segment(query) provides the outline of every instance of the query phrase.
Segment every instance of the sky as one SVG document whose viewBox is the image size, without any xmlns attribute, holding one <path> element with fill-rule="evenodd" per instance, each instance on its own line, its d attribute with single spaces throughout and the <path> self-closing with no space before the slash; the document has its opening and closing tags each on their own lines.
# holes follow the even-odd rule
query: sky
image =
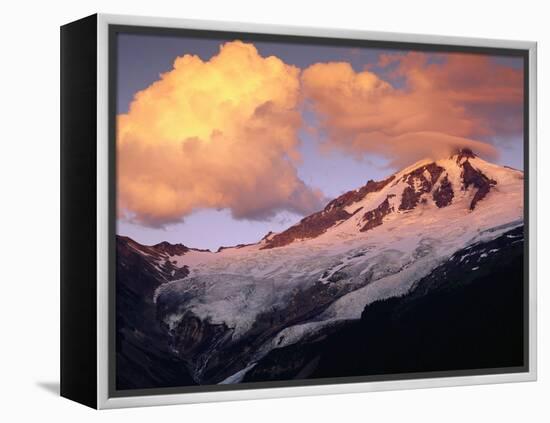
<svg viewBox="0 0 550 423">
<path fill-rule="evenodd" d="M 126 34 L 118 34 L 117 69 L 117 233 L 148 245 L 165 241 L 214 250 L 221 246 L 256 242 L 270 231 L 282 231 L 307 215 L 322 208 L 332 198 L 365 184 L 369 179 L 379 180 L 424 157 L 442 158 L 458 147 L 468 147 L 488 160 L 522 170 L 523 164 L 522 107 L 523 103 L 522 64 L 521 58 L 453 53 L 432 53 L 383 49 Z"/>
</svg>

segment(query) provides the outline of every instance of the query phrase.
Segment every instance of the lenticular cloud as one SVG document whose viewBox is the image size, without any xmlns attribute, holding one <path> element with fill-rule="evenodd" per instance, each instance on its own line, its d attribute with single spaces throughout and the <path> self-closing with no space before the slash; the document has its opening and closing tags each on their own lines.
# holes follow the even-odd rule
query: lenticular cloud
<svg viewBox="0 0 550 423">
<path fill-rule="evenodd" d="M 357 73 L 348 62 L 317 63 L 306 69 L 301 76 L 303 94 L 319 118 L 320 132 L 325 134 L 325 147 L 339 149 L 355 155 L 376 154 L 386 157 L 393 166 L 400 167 L 423 157 L 439 158 L 461 148 L 467 147 L 487 158 L 495 158 L 497 151 L 493 144 L 495 137 L 520 136 L 523 127 L 521 110 L 523 98 L 522 71 L 497 64 L 486 56 L 459 54 L 439 54 L 436 61 L 421 53 L 382 55 L 378 64 L 378 75 L 371 68 Z M 397 87 L 389 81 L 403 78 L 404 86 Z M 380 78 L 383 70 L 388 80 Z"/>
</svg>

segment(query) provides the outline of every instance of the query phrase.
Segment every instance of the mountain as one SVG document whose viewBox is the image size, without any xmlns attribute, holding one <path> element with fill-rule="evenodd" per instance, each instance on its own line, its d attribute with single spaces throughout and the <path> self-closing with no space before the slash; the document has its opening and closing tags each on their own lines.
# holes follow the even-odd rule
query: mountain
<svg viewBox="0 0 550 423">
<path fill-rule="evenodd" d="M 436 298 L 437 290 L 428 288 L 447 284 L 452 291 L 464 280 L 488 279 L 505 264 L 513 267 L 507 274 L 514 275 L 519 262 L 516 235 L 523 232 L 523 172 L 485 162 L 469 150 L 462 150 L 447 159 L 420 161 L 378 182 L 372 181 L 331 201 L 324 209 L 305 218 L 283 232 L 268 234 L 256 244 L 224 248 L 215 253 L 166 244 L 146 247 L 119 236 L 121 260 L 117 260 L 117 288 L 122 278 L 124 286 L 141 288 L 130 293 L 145 296 L 154 316 L 146 319 L 165 337 L 159 345 L 166 345 L 169 357 L 179 361 L 196 384 L 235 383 L 244 380 L 274 380 L 291 373 L 295 377 L 315 377 L 330 373 L 323 365 L 332 352 L 330 341 L 360 324 L 370 307 L 378 309 L 387 300 L 385 316 L 397 305 L 397 299 Z M 320 349 L 315 357 L 293 353 L 313 347 Z M 407 344 L 403 334 L 391 342 Z M 422 301 L 414 300 L 414 308 L 421 310 Z M 475 281 L 465 292 L 482 285 Z M 456 276 L 450 281 L 446 280 L 449 271 Z M 474 259 L 470 251 L 482 251 Z M 521 285 L 521 277 L 509 281 Z M 288 351 L 295 351 L 285 359 L 281 358 Z M 496 241 L 501 247 L 488 248 Z M 321 347 L 318 339 L 327 340 Z M 448 366 L 459 365 L 451 360 Z"/>
<path fill-rule="evenodd" d="M 356 190 L 347 192 L 329 203 L 323 210 L 303 219 L 297 224 L 281 233 L 271 235 L 260 248 L 264 249 L 284 246 L 298 240 L 315 238 L 348 221 L 353 222 L 347 224 L 346 230 L 368 231 L 384 223 L 390 216 L 415 209 L 420 205 L 428 207 L 435 205 L 438 209 L 460 204 L 474 211 L 477 204 L 493 190 L 500 191 L 502 187 L 507 188 L 509 184 L 522 179 L 522 173 L 508 168 L 502 168 L 488 163 L 479 158 L 470 150 L 464 149 L 446 160 L 433 161 L 423 160 L 380 182 L 368 181 L 366 185 Z M 496 188 L 497 182 L 490 174 L 501 181 L 500 187 Z M 336 231 L 343 232 L 344 228 Z"/>
<path fill-rule="evenodd" d="M 116 381 L 117 389 L 125 389 L 167 387 L 196 384 L 190 374 L 170 348 L 170 336 L 162 329 L 158 323 L 153 296 L 154 292 L 162 283 L 187 276 L 188 270 L 186 265 L 178 266 L 168 259 L 173 255 L 184 255 L 191 250 L 180 244 L 161 243 L 153 246 L 143 246 L 127 237 L 117 236 L 116 243 L 116 325 L 117 329 L 116 346 Z"/>
</svg>

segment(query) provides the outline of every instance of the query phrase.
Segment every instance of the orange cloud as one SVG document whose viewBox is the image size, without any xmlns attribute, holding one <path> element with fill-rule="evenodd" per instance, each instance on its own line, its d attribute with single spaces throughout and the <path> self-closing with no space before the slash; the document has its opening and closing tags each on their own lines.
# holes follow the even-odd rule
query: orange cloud
<svg viewBox="0 0 550 423">
<path fill-rule="evenodd" d="M 321 193 L 305 185 L 297 176 L 296 165 L 300 161 L 297 132 L 303 121 L 298 110 L 300 84 L 298 68 L 287 65 L 275 57 L 261 57 L 253 45 L 236 41 L 224 44 L 217 55 L 205 62 L 197 56 L 187 55 L 176 59 L 172 69 L 149 87 L 136 94 L 127 114 L 120 114 L 117 119 L 117 170 L 119 215 L 146 225 L 157 226 L 179 221 L 193 211 L 202 208 L 229 208 L 235 218 L 264 219 L 283 209 L 305 214 L 320 207 Z"/>
<path fill-rule="evenodd" d="M 319 123 L 326 136 L 326 147 L 342 149 L 360 156 L 366 153 L 375 153 L 389 158 L 392 165 L 399 166 L 424 157 L 437 158 L 450 153 L 457 148 L 468 147 L 484 156 L 493 157 L 498 153 L 490 141 L 497 135 L 521 134 L 522 126 L 523 76 L 521 71 L 497 65 L 486 56 L 459 54 L 438 55 L 441 61 L 429 63 L 427 55 L 422 53 L 382 55 L 377 66 L 389 69 L 390 64 L 396 66 L 391 72 L 392 76 L 404 78 L 405 88 L 397 88 L 374 73 L 372 67 L 362 72 L 355 72 L 350 64 L 339 62 L 313 64 L 302 73 L 302 80 L 304 95 L 319 118 Z"/>
</svg>

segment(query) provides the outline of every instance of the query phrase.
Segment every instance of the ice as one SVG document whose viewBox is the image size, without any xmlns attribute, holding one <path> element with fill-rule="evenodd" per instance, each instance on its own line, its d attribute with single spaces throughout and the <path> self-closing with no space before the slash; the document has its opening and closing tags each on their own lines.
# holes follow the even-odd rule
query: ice
<svg viewBox="0 0 550 423">
<path fill-rule="evenodd" d="M 232 375 L 217 384 L 223 385 L 224 384 L 229 384 L 240 383 L 248 371 L 255 367 L 257 363 L 254 363 L 250 365 Z"/>
</svg>

